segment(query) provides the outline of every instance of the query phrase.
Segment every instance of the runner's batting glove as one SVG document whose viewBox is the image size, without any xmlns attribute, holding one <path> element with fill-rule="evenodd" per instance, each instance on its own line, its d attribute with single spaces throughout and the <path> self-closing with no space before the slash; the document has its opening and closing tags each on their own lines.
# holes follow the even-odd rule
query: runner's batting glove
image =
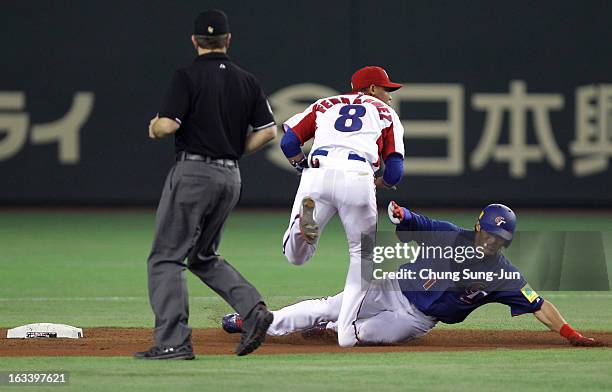
<svg viewBox="0 0 612 392">
<path fill-rule="evenodd" d="M 564 337 L 569 341 L 571 345 L 575 346 L 590 347 L 600 347 L 605 346 L 605 344 L 592 338 L 585 337 L 577 331 L 573 330 L 568 324 L 564 324 L 561 329 L 560 334 Z"/>
<path fill-rule="evenodd" d="M 398 225 L 406 218 L 404 209 L 400 206 L 394 201 L 391 201 L 388 206 L 388 215 L 390 220 L 393 224 Z"/>
</svg>

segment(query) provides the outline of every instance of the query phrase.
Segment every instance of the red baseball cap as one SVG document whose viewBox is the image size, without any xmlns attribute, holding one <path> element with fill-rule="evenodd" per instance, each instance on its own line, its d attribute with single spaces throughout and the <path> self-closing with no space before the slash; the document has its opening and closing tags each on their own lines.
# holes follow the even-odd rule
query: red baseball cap
<svg viewBox="0 0 612 392">
<path fill-rule="evenodd" d="M 374 85 L 387 88 L 391 91 L 395 91 L 402 87 L 402 85 L 397 83 L 391 82 L 387 73 L 382 67 L 374 66 L 367 66 L 360 69 L 353 74 L 351 78 L 351 83 L 352 91 L 358 91 L 371 85 Z"/>
</svg>

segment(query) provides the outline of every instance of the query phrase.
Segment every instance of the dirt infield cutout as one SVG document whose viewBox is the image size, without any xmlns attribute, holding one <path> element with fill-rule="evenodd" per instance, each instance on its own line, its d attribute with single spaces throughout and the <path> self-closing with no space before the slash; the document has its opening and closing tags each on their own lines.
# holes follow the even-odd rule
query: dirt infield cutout
<svg viewBox="0 0 612 392">
<path fill-rule="evenodd" d="M 460 351 L 498 349 L 579 349 L 571 346 L 561 337 L 551 332 L 504 330 L 448 330 L 441 329 L 433 331 L 424 337 L 400 345 L 367 347 L 360 347 L 345 349 L 339 347 L 333 337 L 327 336 L 310 339 L 304 339 L 298 334 L 281 337 L 268 337 L 265 344 L 255 354 L 345 353 L 368 352 L 416 352 L 439 351 Z M 69 339 L 6 339 L 6 329 L 0 329 L 0 356 L 131 356 L 134 352 L 148 349 L 152 344 L 152 333 L 151 329 L 127 328 L 84 328 L 84 338 L 75 340 Z M 194 329 L 192 338 L 196 355 L 232 355 L 239 338 L 238 334 L 228 334 L 220 329 Z M 607 343 L 608 347 L 612 346 L 612 332 L 590 332 L 586 335 Z"/>
</svg>

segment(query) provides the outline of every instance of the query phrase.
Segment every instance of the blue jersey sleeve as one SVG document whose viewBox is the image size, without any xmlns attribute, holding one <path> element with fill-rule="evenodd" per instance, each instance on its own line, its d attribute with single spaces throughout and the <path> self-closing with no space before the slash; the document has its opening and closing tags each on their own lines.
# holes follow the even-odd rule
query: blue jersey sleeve
<svg viewBox="0 0 612 392">
<path fill-rule="evenodd" d="M 464 230 L 454 224 L 446 221 L 435 220 L 424 215 L 421 215 L 407 209 L 403 209 L 407 212 L 405 219 L 397 226 L 397 231 L 460 231 Z"/>
<path fill-rule="evenodd" d="M 281 149 L 286 157 L 289 158 L 293 157 L 297 155 L 302 151 L 300 147 L 301 146 L 300 142 L 298 138 L 290 127 L 285 133 L 282 138 L 280 144 Z"/>
<path fill-rule="evenodd" d="M 383 179 L 386 184 L 390 186 L 394 186 L 398 184 L 402 178 L 403 172 L 403 166 L 404 160 L 403 156 L 397 153 L 391 153 L 385 161 L 385 169 L 383 175 Z"/>
<path fill-rule="evenodd" d="M 527 284 L 519 290 L 513 291 L 502 291 L 489 293 L 488 302 L 495 302 L 504 304 L 509 306 L 511 311 L 511 316 L 518 316 L 527 313 L 534 313 L 540 309 L 544 302 L 544 298 L 539 295 Z"/>
<path fill-rule="evenodd" d="M 405 213 L 405 219 L 396 226 L 396 232 L 399 239 L 404 242 L 409 242 L 413 240 L 418 241 L 432 242 L 435 241 L 435 237 L 434 232 L 462 232 L 464 230 L 451 222 L 436 220 L 420 214 L 404 209 Z"/>
</svg>

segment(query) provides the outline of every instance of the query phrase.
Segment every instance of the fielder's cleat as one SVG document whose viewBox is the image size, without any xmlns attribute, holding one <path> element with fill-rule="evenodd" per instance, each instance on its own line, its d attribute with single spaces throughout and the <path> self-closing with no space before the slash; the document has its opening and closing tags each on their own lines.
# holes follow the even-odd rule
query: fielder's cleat
<svg viewBox="0 0 612 392">
<path fill-rule="evenodd" d="M 175 346 L 161 347 L 155 346 L 151 347 L 148 351 L 140 352 L 136 352 L 133 357 L 136 359 L 159 360 L 165 359 L 182 360 L 191 360 L 195 358 L 195 357 L 191 343 L 187 343 L 180 346 Z"/>
<path fill-rule="evenodd" d="M 309 196 L 305 196 L 302 200 L 300 211 L 300 223 L 299 225 L 301 234 L 303 235 L 307 243 L 311 244 L 315 243 L 319 235 L 319 228 L 314 218 L 315 206 L 315 201 Z"/>
<path fill-rule="evenodd" d="M 262 303 L 260 303 L 253 308 L 243 322 L 241 339 L 235 351 L 238 356 L 246 355 L 252 352 L 260 346 L 265 340 L 267 330 L 273 321 L 274 315 L 268 311 L 266 306 Z"/>
<path fill-rule="evenodd" d="M 313 326 L 308 328 L 301 331 L 301 336 L 305 339 L 314 339 L 322 337 L 328 335 L 327 329 L 328 321 L 323 321 L 318 323 Z"/>
<path fill-rule="evenodd" d="M 226 315 L 222 318 L 221 325 L 224 331 L 231 334 L 236 333 L 242 333 L 242 324 L 243 322 L 241 318 L 238 313 L 232 313 Z"/>
</svg>

